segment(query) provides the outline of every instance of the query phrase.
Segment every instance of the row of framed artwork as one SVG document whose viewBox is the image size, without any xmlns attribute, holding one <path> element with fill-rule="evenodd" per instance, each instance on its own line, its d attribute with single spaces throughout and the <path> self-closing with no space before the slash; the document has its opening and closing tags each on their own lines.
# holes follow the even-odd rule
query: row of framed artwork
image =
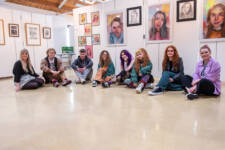
<svg viewBox="0 0 225 150">
<path fill-rule="evenodd" d="M 92 34 L 92 36 L 78 36 L 78 46 L 81 47 L 88 45 L 100 45 L 100 34 Z"/>
<path fill-rule="evenodd" d="M 26 45 L 29 46 L 40 46 L 41 44 L 41 39 L 40 24 L 26 23 L 25 24 L 25 29 Z M 8 26 L 9 37 L 20 37 L 19 26 L 19 24 L 13 24 L 9 23 Z M 5 37 L 4 20 L 2 19 L 0 19 L 0 45 L 5 45 Z M 43 35 L 43 39 L 51 39 L 51 28 L 49 27 L 43 27 L 42 30 Z"/>
</svg>

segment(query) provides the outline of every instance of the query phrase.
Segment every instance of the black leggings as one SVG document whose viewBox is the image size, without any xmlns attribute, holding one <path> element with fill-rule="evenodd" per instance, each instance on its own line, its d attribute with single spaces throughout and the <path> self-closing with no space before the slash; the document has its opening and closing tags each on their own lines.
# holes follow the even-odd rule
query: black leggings
<svg viewBox="0 0 225 150">
<path fill-rule="evenodd" d="M 196 94 L 202 94 L 210 96 L 214 96 L 215 87 L 214 85 L 210 80 L 206 79 L 201 79 L 197 84 L 197 90 Z M 182 85 L 184 89 L 185 90 L 186 90 L 185 87 L 190 88 L 192 87 L 192 83 L 193 79 L 192 77 L 188 75 L 184 75 L 181 79 Z"/>
<path fill-rule="evenodd" d="M 30 81 L 23 86 L 22 89 L 28 90 L 31 89 L 36 89 L 40 87 L 44 84 L 44 80 L 40 78 L 35 78 L 35 79 Z"/>
</svg>

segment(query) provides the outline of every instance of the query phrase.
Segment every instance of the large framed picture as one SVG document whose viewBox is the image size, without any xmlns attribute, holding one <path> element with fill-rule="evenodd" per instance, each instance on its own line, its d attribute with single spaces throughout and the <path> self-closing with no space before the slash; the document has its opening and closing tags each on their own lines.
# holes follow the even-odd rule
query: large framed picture
<svg viewBox="0 0 225 150">
<path fill-rule="evenodd" d="M 187 21 L 196 20 L 196 0 L 179 0 L 181 1 L 177 1 L 177 22 Z"/>
<path fill-rule="evenodd" d="M 225 41 L 225 1 L 223 0 L 204 0 L 203 7 L 203 12 L 201 28 L 202 28 L 200 35 L 201 37 L 201 41 L 207 41 L 205 42 L 212 41 Z"/>
<path fill-rule="evenodd" d="M 142 7 L 141 6 L 137 7 L 127 8 L 127 24 L 128 28 L 130 26 L 137 26 L 142 24 Z"/>
<path fill-rule="evenodd" d="M 43 39 L 51 39 L 51 28 L 49 27 L 43 27 Z"/>
<path fill-rule="evenodd" d="M 79 14 L 79 24 L 82 25 L 86 24 L 87 22 L 87 13 L 82 13 L 84 14 Z"/>
<path fill-rule="evenodd" d="M 126 44 L 126 39 L 125 20 L 124 11 L 119 11 L 121 10 L 117 11 L 110 12 L 106 14 L 107 22 L 107 44 L 110 46 L 122 45 Z"/>
<path fill-rule="evenodd" d="M 5 37 L 4 24 L 4 20 L 2 19 L 0 19 L 0 45 L 5 45 Z"/>
<path fill-rule="evenodd" d="M 26 40 L 27 47 L 28 46 L 40 46 L 41 44 L 41 39 L 40 28 L 40 24 L 26 23 L 25 24 Z"/>
<path fill-rule="evenodd" d="M 19 24 L 8 24 L 9 30 L 9 37 L 19 37 Z"/>
<path fill-rule="evenodd" d="M 156 43 L 171 42 L 172 40 L 172 5 L 169 4 L 171 3 L 162 3 L 162 4 L 150 6 L 148 8 L 148 16 L 147 27 L 146 31 L 148 31 L 149 32 L 145 35 L 148 35 L 147 40 L 148 43 Z"/>
<path fill-rule="evenodd" d="M 100 20 L 99 11 L 95 12 L 92 12 L 91 15 L 91 20 L 92 26 L 99 26 L 100 24 Z"/>
<path fill-rule="evenodd" d="M 84 33 L 85 36 L 91 36 L 92 34 L 92 24 L 85 24 L 84 27 L 85 32 Z"/>
</svg>

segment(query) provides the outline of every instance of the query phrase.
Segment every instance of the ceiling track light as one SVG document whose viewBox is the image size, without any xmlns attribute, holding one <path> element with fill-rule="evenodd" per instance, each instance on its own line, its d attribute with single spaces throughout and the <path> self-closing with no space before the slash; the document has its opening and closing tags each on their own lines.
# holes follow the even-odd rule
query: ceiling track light
<svg viewBox="0 0 225 150">
<path fill-rule="evenodd" d="M 103 3 L 111 1 L 109 0 L 79 0 L 79 1 L 89 4 L 94 4 L 96 2 Z"/>
</svg>

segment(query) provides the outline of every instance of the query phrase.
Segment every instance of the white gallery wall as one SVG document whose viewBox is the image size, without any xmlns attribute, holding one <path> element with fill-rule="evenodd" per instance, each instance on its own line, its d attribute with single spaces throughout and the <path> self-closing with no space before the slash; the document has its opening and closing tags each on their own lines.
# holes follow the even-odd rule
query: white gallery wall
<svg viewBox="0 0 225 150">
<path fill-rule="evenodd" d="M 118 73 L 120 68 L 120 64 L 119 55 L 121 50 L 126 49 L 130 51 L 134 55 L 135 51 L 140 48 L 146 48 L 149 53 L 151 60 L 153 64 L 153 74 L 156 78 L 161 76 L 162 68 L 161 63 L 162 63 L 164 51 L 167 46 L 172 44 L 176 46 L 178 50 L 180 55 L 183 59 L 186 74 L 193 74 L 195 69 L 195 65 L 200 59 L 199 55 L 199 51 L 200 47 L 204 44 L 208 44 L 212 50 L 212 56 L 222 65 L 221 79 L 225 82 L 225 61 L 222 59 L 225 58 L 225 42 L 210 42 L 204 43 L 200 41 L 200 32 L 201 20 L 203 9 L 203 0 L 197 0 L 197 19 L 194 21 L 180 22 L 176 22 L 176 0 L 171 0 L 173 18 L 171 19 L 172 25 L 172 42 L 168 43 L 163 43 L 153 44 L 147 43 L 143 36 L 147 33 L 146 30 L 147 10 L 148 6 L 163 3 L 169 2 L 169 0 L 111 0 L 113 1 L 103 4 L 99 4 L 94 6 L 90 6 L 77 9 L 74 9 L 74 17 L 75 39 L 75 50 L 78 50 L 84 47 L 78 47 L 78 36 L 84 36 L 84 26 L 79 24 L 79 14 L 84 13 L 88 13 L 88 23 L 91 23 L 91 19 L 90 12 L 100 11 L 100 26 L 94 26 L 92 29 L 92 34 L 100 34 L 101 38 L 101 45 L 93 45 L 94 67 L 96 73 L 97 66 L 99 53 L 104 49 L 108 50 L 116 67 L 116 73 Z M 124 13 L 126 13 L 126 8 L 134 7 L 137 6 L 142 6 L 142 26 L 126 27 L 127 35 L 127 44 L 123 46 L 117 46 L 111 47 L 107 45 L 106 24 L 106 13 L 111 11 L 120 10 L 124 10 Z"/>
</svg>

